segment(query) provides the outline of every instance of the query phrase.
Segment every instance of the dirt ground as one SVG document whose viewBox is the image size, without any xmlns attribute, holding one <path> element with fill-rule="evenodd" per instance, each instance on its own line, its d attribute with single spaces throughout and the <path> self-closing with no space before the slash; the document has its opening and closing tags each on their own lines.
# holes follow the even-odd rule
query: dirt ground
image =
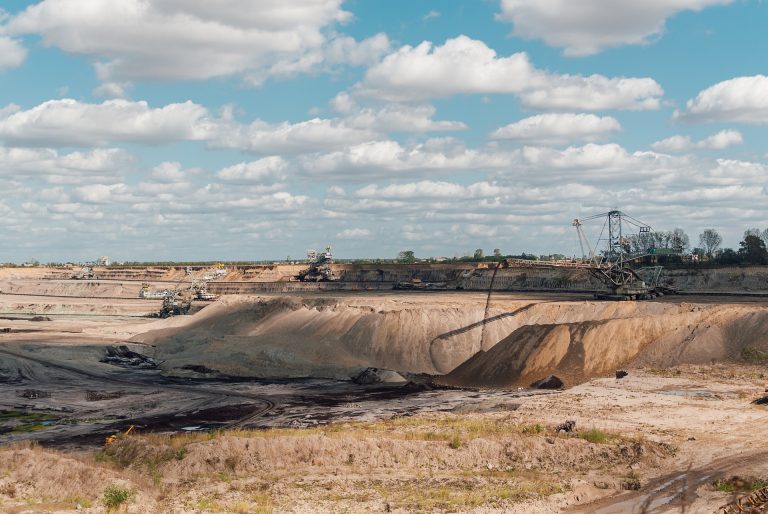
<svg viewBox="0 0 768 514">
<path fill-rule="evenodd" d="M 78 506 L 85 512 L 103 512 L 107 487 L 117 484 L 131 491 L 127 512 L 562 512 L 640 512 L 644 504 L 653 506 L 648 512 L 713 512 L 768 480 L 768 454 L 764 443 L 768 434 L 768 408 L 749 404 L 765 392 L 765 367 L 732 364 L 701 367 L 688 366 L 664 370 L 631 370 L 624 379 L 600 378 L 562 392 L 528 397 L 466 398 L 447 412 L 426 412 L 382 421 L 338 422 L 313 428 L 218 432 L 214 434 L 159 435 L 141 434 L 121 438 L 111 446 L 77 450 L 54 450 L 39 446 L 11 445 L 0 450 L 0 508 L 5 512 L 69 512 Z M 557 433 L 556 426 L 566 420 L 576 421 L 574 433 Z"/>
<path fill-rule="evenodd" d="M 500 512 L 712 512 L 768 484 L 768 406 L 750 403 L 768 393 L 764 299 L 664 298 L 656 302 L 605 304 L 575 295 L 497 294 L 489 310 L 496 325 L 477 324 L 485 313 L 485 294 L 457 293 L 362 293 L 303 295 L 283 310 L 270 308 L 274 296 L 258 297 L 271 316 L 253 308 L 253 299 L 228 298 L 192 316 L 160 320 L 146 317 L 159 303 L 137 299 L 0 295 L 0 512 L 105 512 L 111 505 L 124 512 Z M 449 372 L 479 349 L 498 347 L 509 355 L 512 334 L 529 334 L 534 326 L 549 327 L 524 363 L 546 373 L 546 341 L 559 348 L 568 332 L 571 365 L 579 354 L 583 383 L 558 391 L 534 391 L 516 386 L 453 388 L 436 387 L 421 370 Z M 313 337 L 329 352 L 347 344 L 345 371 L 386 362 L 414 363 L 413 369 L 390 365 L 413 380 L 407 386 L 360 386 L 336 376 L 251 378 L 229 376 L 218 364 L 243 358 L 239 352 L 266 340 L 273 349 L 303 336 L 309 349 Z M 588 351 L 596 363 L 605 347 L 618 356 L 633 334 L 647 338 L 625 367 L 629 375 L 616 380 L 614 365 L 583 367 Z M 103 362 L 108 349 L 122 346 L 159 362 L 157 367 L 140 368 Z M 133 426 L 133 433 L 107 445 L 104 438 Z M 572 432 L 560 432 L 557 426 L 569 420 L 576 422 Z M 377 342 L 368 353 L 350 351 L 366 346 L 368 336 Z M 332 362 L 340 353 L 310 354 Z M 698 364 L 680 363 L 699 350 Z M 496 378 L 517 368 L 493 368 Z M 462 340 L 478 347 L 459 353 Z M 194 340 L 205 344 L 177 349 Z"/>
</svg>

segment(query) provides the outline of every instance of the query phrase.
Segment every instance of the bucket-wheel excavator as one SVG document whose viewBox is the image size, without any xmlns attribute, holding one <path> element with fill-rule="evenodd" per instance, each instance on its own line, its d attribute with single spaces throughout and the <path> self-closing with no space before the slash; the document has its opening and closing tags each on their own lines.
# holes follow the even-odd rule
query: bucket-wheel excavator
<svg viewBox="0 0 768 514">
<path fill-rule="evenodd" d="M 655 267 L 652 277 L 646 282 L 631 265 L 644 257 L 654 254 L 652 231 L 650 226 L 618 210 L 612 210 L 606 213 L 574 219 L 572 224 L 576 229 L 583 258 L 566 260 L 546 261 L 515 259 L 506 259 L 499 267 L 578 268 L 586 270 L 608 287 L 609 292 L 596 294 L 596 299 L 613 300 L 643 300 L 666 294 L 675 294 L 675 289 L 658 284 L 661 267 Z M 600 221 L 604 221 L 596 242 L 592 245 L 584 230 L 584 223 Z"/>
<path fill-rule="evenodd" d="M 572 224 L 576 229 L 583 257 L 582 262 L 592 275 L 604 283 L 610 289 L 610 294 L 598 294 L 599 299 L 647 299 L 660 295 L 674 293 L 673 289 L 657 284 L 660 268 L 656 268 L 656 273 L 650 284 L 643 280 L 631 264 L 653 253 L 651 227 L 619 210 L 612 210 L 606 213 L 574 219 Z M 596 245 L 591 245 L 583 229 L 584 222 L 603 221 Z"/>
</svg>

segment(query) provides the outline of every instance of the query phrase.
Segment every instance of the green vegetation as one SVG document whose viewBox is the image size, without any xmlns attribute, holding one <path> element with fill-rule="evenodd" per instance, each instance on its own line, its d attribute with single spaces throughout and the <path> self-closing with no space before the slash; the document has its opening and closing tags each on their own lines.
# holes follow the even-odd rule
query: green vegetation
<svg viewBox="0 0 768 514">
<path fill-rule="evenodd" d="M 578 433 L 579 438 L 583 439 L 591 443 L 596 444 L 604 444 L 611 439 L 611 435 L 605 431 L 594 427 L 589 428 L 591 429 Z"/>
<path fill-rule="evenodd" d="M 768 487 L 768 481 L 752 477 L 748 477 L 732 476 L 732 477 L 715 481 L 712 485 L 716 491 L 728 493 L 739 492 L 745 492 L 756 491 Z"/>
<path fill-rule="evenodd" d="M 41 422 L 48 421 L 54 421 L 60 418 L 59 417 L 51 414 L 46 413 L 32 412 L 28 413 L 17 411 L 0 410 L 0 424 L 9 421 Z"/>
<path fill-rule="evenodd" d="M 116 508 L 128 501 L 133 494 L 133 490 L 113 484 L 109 486 L 104 490 L 103 497 L 103 501 L 108 510 L 111 510 Z"/>
<path fill-rule="evenodd" d="M 768 352 L 759 350 L 755 348 L 749 347 L 744 347 L 740 353 L 740 358 L 745 361 L 754 364 L 764 364 L 768 363 Z"/>
<path fill-rule="evenodd" d="M 10 432 L 15 433 L 26 433 L 38 431 L 47 428 L 49 424 L 59 419 L 59 416 L 46 413 L 34 412 L 26 412 L 3 410 L 0 413 L 0 426 L 5 425 L 10 427 Z"/>
<path fill-rule="evenodd" d="M 513 479 L 502 482 L 479 485 L 474 480 L 459 481 L 438 485 L 410 484 L 399 484 L 395 487 L 380 486 L 375 488 L 377 493 L 393 507 L 413 511 L 437 511 L 456 512 L 478 507 L 489 504 L 496 505 L 505 502 L 519 501 L 527 498 L 544 497 L 564 491 L 561 485 L 544 480 L 523 480 Z"/>
<path fill-rule="evenodd" d="M 460 435 L 457 433 L 455 433 L 449 442 L 449 447 L 453 449 L 457 449 L 461 447 L 462 445 L 462 441 Z"/>
</svg>

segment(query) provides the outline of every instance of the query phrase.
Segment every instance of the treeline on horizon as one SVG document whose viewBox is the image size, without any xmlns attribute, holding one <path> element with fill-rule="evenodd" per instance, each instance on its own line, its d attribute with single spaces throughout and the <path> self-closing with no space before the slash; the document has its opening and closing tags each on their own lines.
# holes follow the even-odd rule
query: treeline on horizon
<svg viewBox="0 0 768 514">
<path fill-rule="evenodd" d="M 680 227 L 670 231 L 660 231 L 638 234 L 625 238 L 623 245 L 627 253 L 640 255 L 647 254 L 639 261 L 649 264 L 692 266 L 717 266 L 768 265 L 768 229 L 751 228 L 745 231 L 737 249 L 721 247 L 723 238 L 716 229 L 705 229 L 698 237 L 698 246 L 692 246 L 689 236 Z M 562 254 L 537 255 L 532 253 L 504 254 L 497 248 L 487 255 L 482 248 L 461 256 L 418 258 L 413 250 L 403 250 L 394 258 L 333 259 L 338 263 L 363 264 L 387 264 L 501 262 L 506 259 L 539 260 L 560 260 L 573 258 Z M 220 261 L 131 261 L 111 263 L 108 268 L 139 267 L 206 267 L 271 265 L 289 263 L 301 264 L 307 261 L 294 259 L 289 256 L 284 260 Z M 0 263 L 4 267 L 46 266 L 53 267 L 82 266 L 82 263 L 61 263 L 51 262 L 43 265 L 34 258 L 24 264 Z"/>
</svg>

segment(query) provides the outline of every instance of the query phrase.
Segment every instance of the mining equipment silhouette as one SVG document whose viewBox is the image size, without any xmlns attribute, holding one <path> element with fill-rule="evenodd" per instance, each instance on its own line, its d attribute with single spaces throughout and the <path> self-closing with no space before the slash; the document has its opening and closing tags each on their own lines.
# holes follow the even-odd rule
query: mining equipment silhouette
<svg viewBox="0 0 768 514">
<path fill-rule="evenodd" d="M 633 265 L 644 258 L 658 253 L 653 245 L 653 231 L 651 226 L 636 219 L 619 210 L 612 210 L 605 213 L 574 219 L 572 225 L 576 230 L 582 257 L 577 259 L 546 261 L 536 261 L 520 259 L 508 259 L 502 262 L 501 267 L 574 268 L 586 270 L 604 284 L 608 288 L 609 293 L 596 293 L 595 298 L 604 300 L 644 300 L 667 294 L 675 294 L 675 289 L 659 284 L 661 266 L 646 268 L 650 275 L 647 282 L 639 275 L 637 270 Z M 585 232 L 584 224 L 599 224 L 602 221 L 602 226 L 596 241 L 592 244 Z"/>
</svg>

